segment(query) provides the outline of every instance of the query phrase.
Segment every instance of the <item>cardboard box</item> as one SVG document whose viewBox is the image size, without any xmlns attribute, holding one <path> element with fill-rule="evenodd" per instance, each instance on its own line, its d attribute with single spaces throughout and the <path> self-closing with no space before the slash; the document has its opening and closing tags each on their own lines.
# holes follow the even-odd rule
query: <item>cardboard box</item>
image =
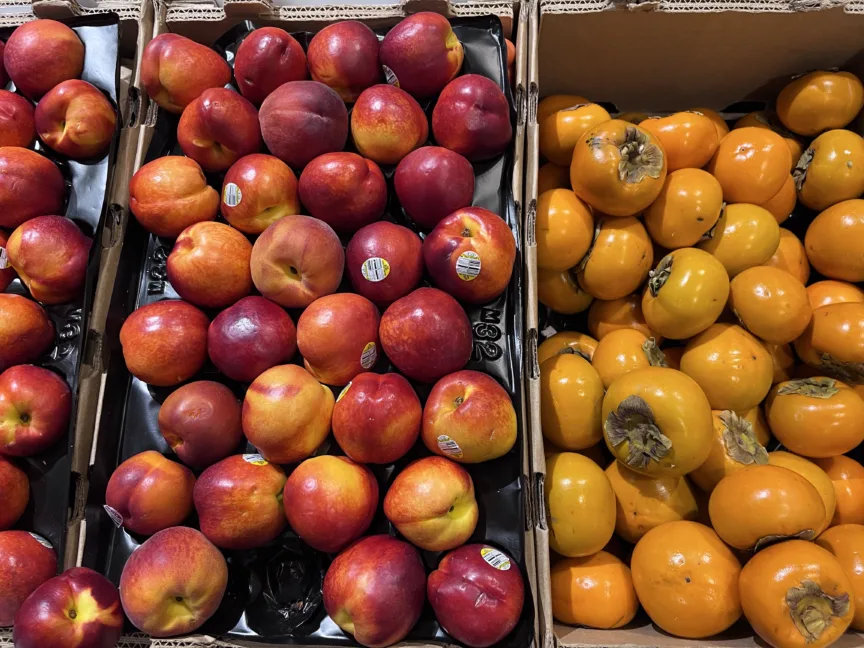
<svg viewBox="0 0 864 648">
<path fill-rule="evenodd" d="M 532 14 L 529 29 L 528 121 L 526 132 L 525 202 L 526 206 L 526 343 L 529 426 L 532 438 L 532 489 L 535 497 L 538 601 L 541 646 L 576 648 L 623 646 L 631 648 L 700 646 L 722 648 L 764 646 L 744 622 L 718 637 L 698 640 L 678 639 L 658 630 L 642 614 L 627 628 L 607 631 L 567 626 L 554 621 L 551 612 L 548 537 L 544 501 L 545 462 L 540 417 L 539 369 L 536 358 L 542 323 L 538 321 L 535 226 L 539 156 L 536 112 L 539 99 L 551 94 L 570 93 L 613 104 L 619 111 L 671 112 L 701 106 L 723 111 L 737 102 L 750 101 L 748 110 L 758 110 L 772 100 L 791 76 L 802 71 L 839 67 L 864 75 L 864 4 L 767 0 L 742 1 L 730 0 L 663 0 L 630 4 L 600 0 L 541 0 L 536 15 Z M 864 634 L 848 633 L 833 646 L 848 648 L 864 646 Z M 741 117 L 741 113 L 724 113 L 729 118 Z"/>
</svg>

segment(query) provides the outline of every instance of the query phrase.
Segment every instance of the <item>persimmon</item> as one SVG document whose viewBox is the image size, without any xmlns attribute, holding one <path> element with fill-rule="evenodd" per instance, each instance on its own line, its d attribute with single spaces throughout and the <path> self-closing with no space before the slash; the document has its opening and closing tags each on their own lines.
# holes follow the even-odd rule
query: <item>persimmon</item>
<svg viewBox="0 0 864 648">
<path fill-rule="evenodd" d="M 772 379 L 772 383 L 776 384 L 790 379 L 795 366 L 795 356 L 790 344 L 777 344 L 765 343 L 763 345 L 768 352 L 772 359 L 774 371 Z"/>
<path fill-rule="evenodd" d="M 800 538 L 812 540 L 826 517 L 825 507 L 817 490 L 809 481 L 794 471 L 778 466 L 767 464 L 752 466 L 732 472 L 723 477 L 713 490 L 709 502 L 709 514 L 713 528 L 725 543 L 739 550 L 757 550 L 769 544 L 788 538 Z"/>
<path fill-rule="evenodd" d="M 539 167 L 537 181 L 537 196 L 554 189 L 570 189 L 569 166 L 561 166 L 548 162 Z"/>
<path fill-rule="evenodd" d="M 538 124 L 543 121 L 547 117 L 558 111 L 574 105 L 585 104 L 591 103 L 590 100 L 580 95 L 557 94 L 548 96 L 539 101 L 537 108 L 537 120 Z"/>
<path fill-rule="evenodd" d="M 815 530 L 817 535 L 823 532 L 829 525 L 833 517 L 836 506 L 836 496 L 832 481 L 822 469 L 809 459 L 786 451 L 773 451 L 768 454 L 769 464 L 782 467 L 797 473 L 806 479 L 818 492 L 825 508 L 825 517 L 821 526 Z"/>
<path fill-rule="evenodd" d="M 864 200 L 854 199 L 838 203 L 821 212 L 810 224 L 805 235 L 804 244 L 807 256 L 812 266 L 827 278 L 852 282 L 864 281 L 864 213 Z"/>
<path fill-rule="evenodd" d="M 758 439 L 753 424 L 732 410 L 713 410 L 712 415 L 714 432 L 710 452 L 705 462 L 689 474 L 689 478 L 702 490 L 710 493 L 725 475 L 752 465 L 768 463 L 768 454 L 762 442 Z"/>
<path fill-rule="evenodd" d="M 718 179 L 723 190 L 724 199 L 728 202 L 759 204 L 768 201 L 781 189 L 792 167 L 792 157 L 788 146 L 781 136 L 769 129 L 749 127 L 732 130 L 724 136 L 707 167 L 708 171 Z"/>
<path fill-rule="evenodd" d="M 706 638 L 726 630 L 739 619 L 742 613 L 739 590 L 740 563 L 733 553 L 710 527 L 691 521 L 676 521 L 661 525 L 649 531 L 636 545 L 631 560 L 633 583 L 640 602 L 652 621 L 663 630 L 676 636 L 692 639 Z"/>
<path fill-rule="evenodd" d="M 754 267 L 743 271 L 733 278 L 730 285 L 729 306 L 747 330 L 764 341 L 775 344 L 784 344 L 792 342 L 802 334 L 809 323 L 812 311 L 805 287 L 798 279 L 785 271 L 774 267 Z"/>
<path fill-rule="evenodd" d="M 665 357 L 653 338 L 648 338 L 640 332 L 633 329 L 620 329 L 611 332 L 598 342 L 592 361 L 592 365 L 596 370 L 602 381 L 605 389 L 609 387 L 616 379 L 627 372 L 653 366 L 667 366 Z"/>
<path fill-rule="evenodd" d="M 639 112 L 625 112 L 617 115 L 614 119 L 622 120 L 634 124 L 638 124 L 645 120 L 649 118 L 649 115 Z"/>
<path fill-rule="evenodd" d="M 602 413 L 603 436 L 610 451 L 620 461 L 635 471 L 651 476 L 683 476 L 703 463 L 708 456 L 712 431 L 711 409 L 707 399 L 697 383 L 680 371 L 659 367 L 651 367 L 626 373 L 610 385 L 603 400 Z"/>
<path fill-rule="evenodd" d="M 644 212 L 645 225 L 654 242 L 670 250 L 695 245 L 718 222 L 723 206 L 722 189 L 716 179 L 704 170 L 692 168 L 685 168 L 669 173 L 658 197 Z"/>
<path fill-rule="evenodd" d="M 637 125 L 621 120 L 610 120 L 588 131 L 575 146 L 571 166 L 571 184 L 576 194 L 587 203 L 599 211 L 614 216 L 629 216 L 639 213 L 654 201 L 659 194 L 667 173 L 667 159 L 662 147 L 654 136 Z"/>
<path fill-rule="evenodd" d="M 648 118 L 639 123 L 641 127 L 656 137 L 666 154 L 668 169 L 671 172 L 679 169 L 694 168 L 698 169 L 706 165 L 718 147 L 720 140 L 712 120 L 696 110 L 676 113 L 663 117 Z"/>
<path fill-rule="evenodd" d="M 814 310 L 819 307 L 835 303 L 855 302 L 864 303 L 864 290 L 853 284 L 847 282 L 832 280 L 823 280 L 812 284 L 806 288 L 811 307 Z"/>
<path fill-rule="evenodd" d="M 629 624 L 638 610 L 639 604 L 633 584 L 630 569 L 618 558 L 604 550 L 595 554 L 579 558 L 569 558 L 558 561 L 552 566 L 550 580 L 553 618 L 562 623 L 605 629 L 617 628 Z"/>
<path fill-rule="evenodd" d="M 584 290 L 597 299 L 610 300 L 624 297 L 636 290 L 644 282 L 653 263 L 653 249 L 644 225 L 634 217 L 608 218 L 597 222 L 592 246 L 585 255 L 578 267 L 578 281 Z"/>
<path fill-rule="evenodd" d="M 537 273 L 537 291 L 538 301 L 553 311 L 564 314 L 575 314 L 587 310 L 593 301 L 593 297 L 582 289 L 571 270 L 558 271 L 538 268 Z"/>
<path fill-rule="evenodd" d="M 577 450 L 587 448 L 602 440 L 601 411 L 604 394 L 603 385 L 598 373 L 587 360 L 576 354 L 562 353 L 545 360 L 540 366 L 541 423 L 543 435 L 562 450 Z"/>
<path fill-rule="evenodd" d="M 765 408 L 768 424 L 774 436 L 787 448 L 796 454 L 814 458 L 826 458 L 846 453 L 858 446 L 864 439 L 864 400 L 850 387 L 837 379 L 825 377 L 813 377 L 779 383 L 772 389 L 765 403 Z"/>
<path fill-rule="evenodd" d="M 791 131 L 800 135 L 812 136 L 830 129 L 843 128 L 852 121 L 864 105 L 864 87 L 861 82 L 855 75 L 848 72 L 814 71 L 794 79 L 784 87 L 778 96 L 776 106 L 778 116 L 783 125 Z"/>
<path fill-rule="evenodd" d="M 576 144 L 585 132 L 612 118 L 609 114 L 601 105 L 583 102 L 562 107 L 548 115 L 538 122 L 539 135 L 538 140 L 540 153 L 545 159 L 556 164 L 569 166 L 573 155 L 573 150 Z"/>
<path fill-rule="evenodd" d="M 799 160 L 793 172 L 799 201 L 808 208 L 819 211 L 846 200 L 858 198 L 864 191 L 864 138 L 848 130 L 837 129 L 825 132 L 812 141 Z"/>
<path fill-rule="evenodd" d="M 754 631 L 773 648 L 821 648 L 831 644 L 842 636 L 852 621 L 854 609 L 851 584 L 842 567 L 830 552 L 812 543 L 799 540 L 792 540 L 766 548 L 751 558 L 741 571 L 739 583 L 740 599 L 744 614 Z"/>
<path fill-rule="evenodd" d="M 824 459 L 814 459 L 814 463 L 824 470 L 832 481 L 835 490 L 836 504 L 834 516 L 831 522 L 831 526 L 847 524 L 864 524 L 864 467 L 856 461 L 843 455 Z"/>
<path fill-rule="evenodd" d="M 852 628 L 859 631 L 864 630 L 864 526 L 855 524 L 846 524 L 832 527 L 821 534 L 816 540 L 816 544 L 827 550 L 837 559 L 851 583 L 854 603 L 854 614 L 851 624 Z"/>
<path fill-rule="evenodd" d="M 537 203 L 536 230 L 537 258 L 538 268 L 563 271 L 577 265 L 589 249 L 594 237 L 594 219 L 588 207 L 569 189 L 554 189 L 539 195 Z"/>
<path fill-rule="evenodd" d="M 803 152 L 803 147 L 797 138 L 780 123 L 775 114 L 764 111 L 756 111 L 747 114 L 735 122 L 734 128 L 753 127 L 769 129 L 781 135 L 789 148 L 792 162 L 793 169 Z"/>
<path fill-rule="evenodd" d="M 849 384 L 864 384 L 864 304 L 855 302 L 846 302 L 827 305 L 815 309 L 808 327 L 795 342 L 795 350 L 802 361 L 828 375 L 839 379 Z"/>
<path fill-rule="evenodd" d="M 790 174 L 778 192 L 766 202 L 760 204 L 759 206 L 770 212 L 775 218 L 780 225 L 789 218 L 794 210 L 797 203 L 797 190 L 793 176 Z"/>
<path fill-rule="evenodd" d="M 546 506 L 550 548 L 562 556 L 571 557 L 580 557 L 592 555 L 603 549 L 613 535 L 615 524 L 615 496 L 608 479 L 602 469 L 590 459 L 577 453 L 564 452 L 546 457 L 545 502 Z"/>
<path fill-rule="evenodd" d="M 717 320 L 724 308 L 729 294 L 729 277 L 721 262 L 712 255 L 696 248 L 683 248 L 671 252 L 660 260 L 656 268 L 652 271 L 642 298 L 642 312 L 649 327 L 664 337 L 672 339 L 685 339 L 702 332 Z"/>
<path fill-rule="evenodd" d="M 810 275 L 810 266 L 804 246 L 795 234 L 784 228 L 780 228 L 780 239 L 777 249 L 769 260 L 762 264 L 763 266 L 774 267 L 784 270 L 806 285 Z"/>
<path fill-rule="evenodd" d="M 726 205 L 716 225 L 696 247 L 714 255 L 723 265 L 731 278 L 748 268 L 764 264 L 768 261 L 776 251 L 780 242 L 780 228 L 772 214 L 758 205 L 741 203 Z"/>
<path fill-rule="evenodd" d="M 692 112 L 697 112 L 705 116 L 711 120 L 714 125 L 718 135 L 718 140 L 722 140 L 725 135 L 729 133 L 729 128 L 726 122 L 718 112 L 712 109 L 700 107 L 692 109 Z"/>
<path fill-rule="evenodd" d="M 575 353 L 581 356 L 590 362 L 597 345 L 597 340 L 592 337 L 580 332 L 572 331 L 565 331 L 556 333 L 545 340 L 541 343 L 538 349 L 538 363 L 541 364 L 546 360 L 561 353 Z"/>
<path fill-rule="evenodd" d="M 716 323 L 688 341 L 681 362 L 681 371 L 693 379 L 702 389 L 713 409 L 743 412 L 754 408 L 765 398 L 771 387 L 773 375 L 773 363 L 769 354 L 757 339 L 737 324 Z"/>
<path fill-rule="evenodd" d="M 613 330 L 624 328 L 631 328 L 639 331 L 648 337 L 653 337 L 659 342 L 662 338 L 646 324 L 642 309 L 642 298 L 637 292 L 621 298 L 613 300 L 595 300 L 589 308 L 587 322 L 588 330 L 595 339 L 599 340 Z"/>
</svg>

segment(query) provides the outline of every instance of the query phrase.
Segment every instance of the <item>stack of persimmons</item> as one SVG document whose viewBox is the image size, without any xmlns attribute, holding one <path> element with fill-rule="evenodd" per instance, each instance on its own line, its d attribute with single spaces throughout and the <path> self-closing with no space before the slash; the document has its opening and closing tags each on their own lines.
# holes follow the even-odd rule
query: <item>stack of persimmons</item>
<svg viewBox="0 0 864 648">
<path fill-rule="evenodd" d="M 546 504 L 553 563 L 551 579 L 554 617 L 560 622 L 609 629 L 629 624 L 641 606 L 659 629 L 694 640 L 723 633 L 743 616 L 762 639 L 775 648 L 828 646 L 850 629 L 864 630 L 864 468 L 858 461 L 864 440 L 864 291 L 856 283 L 864 279 L 864 141 L 850 126 L 864 105 L 864 85 L 847 72 L 813 72 L 791 81 L 780 93 L 772 110 L 745 115 L 730 129 L 720 114 L 701 108 L 659 117 L 630 114 L 614 118 L 601 106 L 578 96 L 549 96 L 539 105 L 540 151 L 548 162 L 540 169 L 537 214 L 538 295 L 556 325 L 539 349 L 543 433 L 547 444 Z"/>
</svg>

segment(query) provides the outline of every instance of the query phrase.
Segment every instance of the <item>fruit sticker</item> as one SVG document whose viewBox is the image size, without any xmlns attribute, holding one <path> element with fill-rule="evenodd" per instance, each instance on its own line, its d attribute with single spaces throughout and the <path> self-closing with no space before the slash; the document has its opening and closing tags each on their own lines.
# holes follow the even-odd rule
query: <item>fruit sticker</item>
<svg viewBox="0 0 864 648">
<path fill-rule="evenodd" d="M 235 207 L 241 203 L 242 197 L 242 192 L 239 186 L 234 183 L 229 183 L 225 185 L 223 192 L 223 202 L 230 207 Z"/>
<path fill-rule="evenodd" d="M 352 383 L 353 382 L 349 382 L 343 389 L 338 396 L 336 400 L 337 403 L 342 399 L 351 387 Z M 362 355 L 361 357 L 361 366 L 362 364 Z"/>
<path fill-rule="evenodd" d="M 365 345 L 361 355 L 360 365 L 365 369 L 369 369 L 374 366 L 377 360 L 377 348 L 375 342 L 370 342 Z"/>
<path fill-rule="evenodd" d="M 9 267 L 8 256 L 5 248 L 0 247 L 0 270 L 7 269 Z"/>
<path fill-rule="evenodd" d="M 490 547 L 483 547 L 480 551 L 482 557 L 488 564 L 496 569 L 504 571 L 511 569 L 511 562 L 508 556 L 500 551 Z"/>
<path fill-rule="evenodd" d="M 34 533 L 30 532 L 28 533 L 40 544 L 45 547 L 49 549 L 53 549 L 52 545 L 43 537 Z"/>
<path fill-rule="evenodd" d="M 266 460 L 259 454 L 244 454 L 242 456 L 244 461 L 251 464 L 259 466 L 264 466 L 268 464 L 267 460 Z"/>
<path fill-rule="evenodd" d="M 458 277 L 464 281 L 472 281 L 480 274 L 481 268 L 481 261 L 479 256 L 476 252 L 470 251 L 466 251 L 459 256 L 456 263 L 456 272 Z"/>
<path fill-rule="evenodd" d="M 398 78 L 391 68 L 386 65 L 382 65 L 382 67 L 387 83 L 396 87 L 401 88 Z"/>
<path fill-rule="evenodd" d="M 463 455 L 462 451 L 457 442 L 447 435 L 438 435 L 437 442 L 439 448 L 445 455 L 458 458 L 461 458 Z"/>
<path fill-rule="evenodd" d="M 376 283 L 384 280 L 389 275 L 391 267 L 389 263 L 386 259 L 378 257 L 372 257 L 365 260 L 361 266 L 361 274 L 368 281 Z"/>
<path fill-rule="evenodd" d="M 123 526 L 123 517 L 117 510 L 110 506 L 104 505 L 103 507 L 109 517 L 118 529 Z"/>
</svg>

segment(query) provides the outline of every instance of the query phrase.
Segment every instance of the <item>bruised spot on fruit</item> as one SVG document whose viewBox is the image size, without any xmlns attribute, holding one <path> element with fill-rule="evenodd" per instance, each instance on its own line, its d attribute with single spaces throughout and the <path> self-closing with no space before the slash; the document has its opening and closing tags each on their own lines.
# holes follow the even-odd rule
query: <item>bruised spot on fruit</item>
<svg viewBox="0 0 864 648">
<path fill-rule="evenodd" d="M 652 460 L 658 462 L 667 455 L 672 448 L 672 441 L 662 433 L 656 423 L 650 405 L 643 399 L 635 395 L 631 395 L 621 401 L 616 410 L 610 412 L 604 424 L 604 430 L 611 446 L 616 447 L 627 441 L 628 445 L 627 465 L 634 468 L 645 468 Z"/>
<path fill-rule="evenodd" d="M 848 613 L 850 605 L 849 594 L 845 593 L 837 597 L 833 597 L 825 593 L 817 583 L 809 579 L 802 581 L 798 587 L 788 588 L 785 600 L 796 628 L 805 639 L 808 644 L 817 641 L 825 630 L 832 625 L 832 618 L 837 617 L 843 617 Z"/>
</svg>

